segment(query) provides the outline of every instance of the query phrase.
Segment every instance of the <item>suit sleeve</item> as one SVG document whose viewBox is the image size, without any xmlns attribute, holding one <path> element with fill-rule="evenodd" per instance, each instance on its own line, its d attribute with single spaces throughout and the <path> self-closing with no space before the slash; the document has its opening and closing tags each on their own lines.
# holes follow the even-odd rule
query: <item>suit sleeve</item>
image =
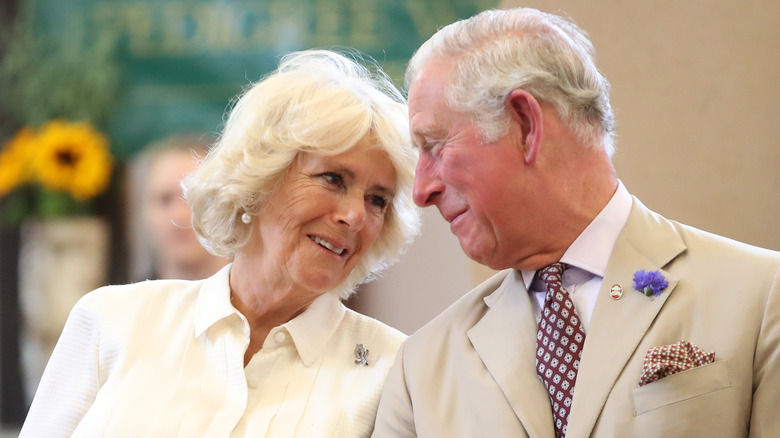
<svg viewBox="0 0 780 438">
<path fill-rule="evenodd" d="M 757 344 L 754 365 L 753 402 L 749 437 L 756 438 L 780 437 L 780 418 L 777 414 L 780 403 L 780 343 L 780 268 L 777 269 L 769 291 L 760 332 Z"/>
<path fill-rule="evenodd" d="M 374 430 L 372 438 L 394 438 L 417 437 L 415 429 L 413 408 L 406 381 L 404 359 L 404 354 L 406 343 L 404 343 L 399 350 L 394 363 L 389 372 L 380 401 Z"/>
<path fill-rule="evenodd" d="M 99 322 L 94 306 L 94 293 L 83 297 L 71 312 L 43 374 L 31 406 L 21 431 L 20 438 L 44 437 L 70 437 L 94 401 L 99 387 L 98 363 L 99 351 Z"/>
</svg>

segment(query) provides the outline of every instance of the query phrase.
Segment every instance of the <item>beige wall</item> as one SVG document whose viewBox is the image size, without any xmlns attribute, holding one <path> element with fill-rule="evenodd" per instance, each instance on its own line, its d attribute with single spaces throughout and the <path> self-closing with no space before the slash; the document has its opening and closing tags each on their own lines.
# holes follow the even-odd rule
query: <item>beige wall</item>
<svg viewBox="0 0 780 438">
<path fill-rule="evenodd" d="M 612 83 L 612 101 L 618 124 L 618 152 L 614 160 L 619 175 L 629 190 L 651 208 L 668 217 L 724 236 L 780 251 L 780 67 L 780 1 L 666 0 L 635 2 L 620 0 L 583 1 L 579 0 L 537 1 L 503 1 L 501 7 L 528 6 L 569 16 L 589 33 L 596 48 L 600 68 Z M 424 236 L 407 255 L 403 264 L 395 267 L 384 278 L 367 286 L 360 297 L 357 308 L 407 332 L 413 331 L 491 272 L 478 269 L 463 256 L 445 224 L 435 210 L 426 212 Z"/>
<path fill-rule="evenodd" d="M 600 68 L 612 83 L 612 101 L 618 124 L 618 152 L 614 160 L 619 175 L 630 191 L 651 208 L 671 218 L 719 234 L 760 246 L 780 250 L 780 66 L 780 2 L 769 0 L 664 0 L 637 2 L 605 0 L 587 2 L 570 0 L 536 1 L 503 1 L 502 6 L 530 6 L 549 12 L 564 12 L 588 32 L 595 45 Z"/>
</svg>

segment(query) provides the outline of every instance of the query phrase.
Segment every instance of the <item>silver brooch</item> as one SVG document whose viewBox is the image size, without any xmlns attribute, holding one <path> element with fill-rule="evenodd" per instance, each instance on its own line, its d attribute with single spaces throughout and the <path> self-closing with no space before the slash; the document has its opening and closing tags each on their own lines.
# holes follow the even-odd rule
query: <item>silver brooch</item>
<svg viewBox="0 0 780 438">
<path fill-rule="evenodd" d="M 365 348 L 363 344 L 356 344 L 355 351 L 354 349 L 355 355 L 355 364 L 360 365 L 368 365 L 367 358 L 369 354 L 370 350 Z"/>
</svg>

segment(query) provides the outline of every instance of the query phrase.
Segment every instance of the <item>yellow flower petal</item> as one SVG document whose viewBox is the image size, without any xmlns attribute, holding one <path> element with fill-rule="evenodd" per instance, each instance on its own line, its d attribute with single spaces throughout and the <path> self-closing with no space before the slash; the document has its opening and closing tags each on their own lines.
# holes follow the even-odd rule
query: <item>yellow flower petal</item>
<svg viewBox="0 0 780 438">
<path fill-rule="evenodd" d="M 29 151 L 32 149 L 31 144 L 35 137 L 35 133 L 32 129 L 25 127 L 18 132 L 4 147 L 0 155 L 0 197 L 5 196 L 13 190 L 31 179 L 30 162 Z"/>
<path fill-rule="evenodd" d="M 108 141 L 89 124 L 84 122 L 68 123 L 56 120 L 45 125 L 36 139 L 36 147 L 32 162 L 33 171 L 41 185 L 48 189 L 66 191 L 79 200 L 86 200 L 100 194 L 108 187 L 113 161 L 108 149 Z"/>
</svg>

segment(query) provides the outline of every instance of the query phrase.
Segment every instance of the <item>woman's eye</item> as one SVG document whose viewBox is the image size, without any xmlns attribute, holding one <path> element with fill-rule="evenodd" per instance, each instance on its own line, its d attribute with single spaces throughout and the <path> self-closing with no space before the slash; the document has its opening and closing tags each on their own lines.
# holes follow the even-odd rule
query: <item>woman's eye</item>
<svg viewBox="0 0 780 438">
<path fill-rule="evenodd" d="M 157 195 L 154 199 L 154 203 L 159 207 L 166 208 L 170 206 L 176 200 L 176 196 L 171 193 L 163 193 Z"/>
<path fill-rule="evenodd" d="M 344 185 L 344 181 L 343 177 L 339 174 L 334 172 L 325 172 L 320 175 L 321 179 L 322 178 L 329 184 L 341 187 L 345 186 Z"/>
<path fill-rule="evenodd" d="M 377 208 L 381 211 L 385 210 L 389 203 L 388 199 L 382 196 L 376 195 L 375 196 L 371 196 L 369 200 L 372 206 L 376 207 Z"/>
</svg>

